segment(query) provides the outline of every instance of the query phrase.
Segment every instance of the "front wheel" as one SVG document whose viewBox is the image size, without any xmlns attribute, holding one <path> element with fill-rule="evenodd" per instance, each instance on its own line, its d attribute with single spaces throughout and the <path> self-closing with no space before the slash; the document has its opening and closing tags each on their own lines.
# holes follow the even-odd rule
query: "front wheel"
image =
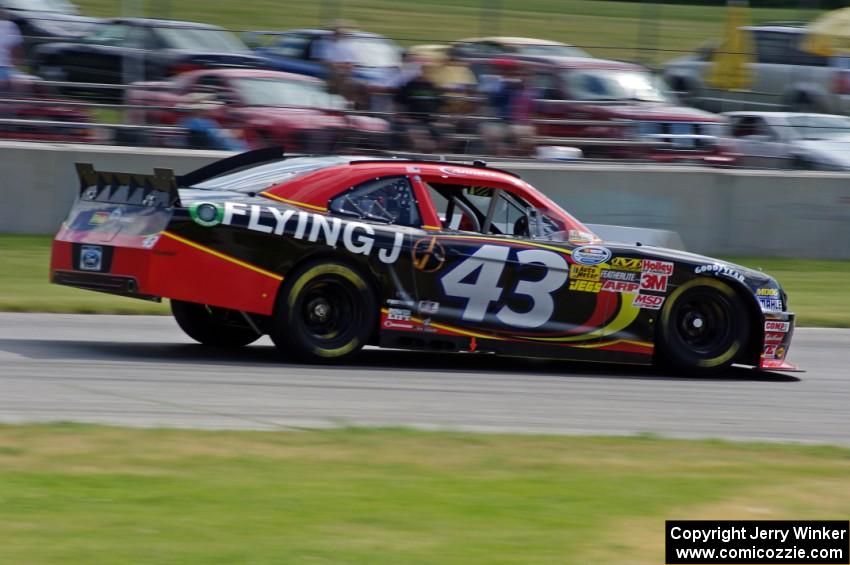
<svg viewBox="0 0 850 565">
<path fill-rule="evenodd" d="M 175 319 L 182 330 L 193 339 L 202 344 L 216 347 L 233 348 L 245 346 L 257 340 L 261 335 L 251 327 L 240 313 L 234 310 L 219 308 L 201 304 L 176 300 L 171 300 L 171 309 Z"/>
<path fill-rule="evenodd" d="M 712 279 L 696 279 L 679 287 L 671 294 L 662 310 L 658 335 L 659 361 L 677 370 L 692 374 L 706 375 L 721 372 L 730 366 L 745 349 L 750 335 L 750 322 L 745 304 L 732 288 L 722 282 Z"/>
<path fill-rule="evenodd" d="M 354 356 L 370 339 L 377 323 L 377 304 L 374 291 L 364 276 L 347 264 L 333 260 L 323 260 L 310 263 L 298 269 L 287 278 L 278 295 L 270 336 L 279 349 L 285 354 L 304 362 L 315 363 L 333 363 L 344 362 Z"/>
</svg>

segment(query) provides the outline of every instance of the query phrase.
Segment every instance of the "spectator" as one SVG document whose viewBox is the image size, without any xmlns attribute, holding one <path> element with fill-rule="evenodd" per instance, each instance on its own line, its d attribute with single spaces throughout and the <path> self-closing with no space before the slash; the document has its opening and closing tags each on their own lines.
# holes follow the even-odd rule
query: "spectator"
<svg viewBox="0 0 850 565">
<path fill-rule="evenodd" d="M 9 19 L 8 14 L 5 9 L 0 8 L 0 96 L 6 97 L 12 89 L 12 78 L 15 64 L 19 61 L 22 42 L 22 38 L 17 26 L 14 22 Z"/>
<path fill-rule="evenodd" d="M 516 147 L 515 154 L 528 155 L 533 152 L 535 131 L 533 120 L 536 100 L 540 95 L 528 79 L 524 69 L 518 61 L 507 59 L 499 59 L 493 63 L 500 71 L 501 80 L 492 90 L 489 96 L 496 120 L 483 124 L 481 130 L 483 142 L 490 152 L 496 155 L 505 155 L 511 152 L 508 147 Z"/>
<path fill-rule="evenodd" d="M 343 97 L 352 102 L 354 108 L 360 110 L 369 108 L 369 94 L 365 86 L 352 75 L 356 61 L 355 53 L 351 44 L 350 35 L 354 25 L 344 21 L 337 21 L 332 24 L 330 35 L 316 42 L 311 49 L 311 58 L 320 61 L 326 66 L 328 87 L 330 91 Z"/>
<path fill-rule="evenodd" d="M 433 64 L 426 61 L 422 65 L 419 72 L 399 88 L 394 97 L 394 101 L 397 107 L 396 124 L 396 130 L 403 135 L 405 145 L 418 152 L 429 153 L 436 150 L 440 141 L 440 131 L 437 114 L 443 105 L 444 100 L 442 91 L 431 81 L 427 77 Z"/>
<path fill-rule="evenodd" d="M 209 112 L 219 109 L 220 103 L 213 101 L 213 95 L 202 93 L 192 93 L 187 96 L 182 108 L 187 114 L 177 125 L 187 130 L 187 144 L 190 148 L 199 149 L 207 149 L 233 151 L 243 151 L 247 149 L 246 144 L 233 136 L 216 121 L 208 116 Z"/>
</svg>

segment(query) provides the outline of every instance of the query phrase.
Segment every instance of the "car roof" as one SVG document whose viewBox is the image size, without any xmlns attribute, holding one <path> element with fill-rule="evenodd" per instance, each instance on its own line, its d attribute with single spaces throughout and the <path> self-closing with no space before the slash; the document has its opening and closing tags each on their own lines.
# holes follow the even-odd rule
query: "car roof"
<svg viewBox="0 0 850 565">
<path fill-rule="evenodd" d="M 296 33 L 320 36 L 332 35 L 332 30 L 326 29 L 298 28 L 300 29 L 293 29 L 280 32 L 281 35 L 284 34 Z M 379 39 L 389 39 L 384 36 L 371 32 L 359 30 L 353 30 L 348 32 L 348 34 L 355 37 L 359 37 Z"/>
<path fill-rule="evenodd" d="M 184 75 L 190 76 L 203 74 L 234 78 L 277 78 L 289 80 L 296 80 L 306 82 L 321 83 L 321 80 L 310 76 L 279 71 L 249 68 L 221 68 L 217 69 L 207 69 L 191 71 Z"/>
<path fill-rule="evenodd" d="M 627 62 L 589 57 L 564 57 L 542 56 L 520 55 L 502 55 L 494 58 L 501 59 L 506 59 L 535 64 L 550 65 L 568 69 L 600 69 L 623 70 L 636 70 L 645 71 L 646 67 L 632 63 Z"/>
<path fill-rule="evenodd" d="M 805 32 L 805 28 L 794 25 L 784 24 L 762 24 L 758 25 L 746 26 L 740 28 L 749 31 L 755 31 L 753 32 L 762 31 L 779 32 L 791 34 L 801 34 Z"/>
<path fill-rule="evenodd" d="M 510 45 L 555 45 L 570 46 L 561 42 L 543 39 L 522 37 L 500 36 L 490 36 L 484 37 L 469 38 L 458 40 L 457 43 L 488 42 L 500 43 Z"/>
<path fill-rule="evenodd" d="M 798 116 L 812 116 L 833 117 L 846 118 L 846 116 L 834 114 L 807 112 L 781 112 L 759 111 L 733 111 L 731 112 L 725 112 L 722 114 L 730 117 L 747 116 L 751 116 L 769 118 L 784 118 Z"/>
<path fill-rule="evenodd" d="M 110 23 L 120 23 L 133 26 L 148 27 L 173 28 L 179 28 L 186 29 L 190 28 L 199 29 L 205 29 L 224 30 L 221 27 L 209 24 L 178 20 L 171 20 L 148 18 L 114 18 L 109 20 Z"/>
</svg>

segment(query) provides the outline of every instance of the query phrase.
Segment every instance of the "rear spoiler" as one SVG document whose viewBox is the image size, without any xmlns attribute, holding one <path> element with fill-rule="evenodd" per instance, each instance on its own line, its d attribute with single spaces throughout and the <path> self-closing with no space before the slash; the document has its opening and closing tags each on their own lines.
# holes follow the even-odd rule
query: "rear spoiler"
<svg viewBox="0 0 850 565">
<path fill-rule="evenodd" d="M 154 169 L 153 175 L 103 171 L 97 171 L 90 163 L 77 163 L 76 168 L 80 184 L 80 200 L 118 204 L 125 204 L 164 208 L 169 208 L 180 204 L 176 178 L 172 169 Z"/>
<path fill-rule="evenodd" d="M 221 160 L 216 161 L 177 178 L 180 187 L 189 187 L 225 173 L 231 172 L 241 168 L 282 159 L 284 155 L 283 147 L 273 146 L 244 152 Z"/>
</svg>

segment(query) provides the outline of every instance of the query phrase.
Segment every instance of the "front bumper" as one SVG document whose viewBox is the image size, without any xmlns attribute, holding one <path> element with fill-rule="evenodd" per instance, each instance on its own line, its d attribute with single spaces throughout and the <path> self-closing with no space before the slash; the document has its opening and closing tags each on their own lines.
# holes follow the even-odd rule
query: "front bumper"
<svg viewBox="0 0 850 565">
<path fill-rule="evenodd" d="M 799 370 L 796 366 L 786 361 L 787 356 L 794 330 L 795 314 L 788 312 L 770 312 L 764 314 L 763 337 L 759 363 L 759 369 L 790 371 L 795 371 Z"/>
</svg>

